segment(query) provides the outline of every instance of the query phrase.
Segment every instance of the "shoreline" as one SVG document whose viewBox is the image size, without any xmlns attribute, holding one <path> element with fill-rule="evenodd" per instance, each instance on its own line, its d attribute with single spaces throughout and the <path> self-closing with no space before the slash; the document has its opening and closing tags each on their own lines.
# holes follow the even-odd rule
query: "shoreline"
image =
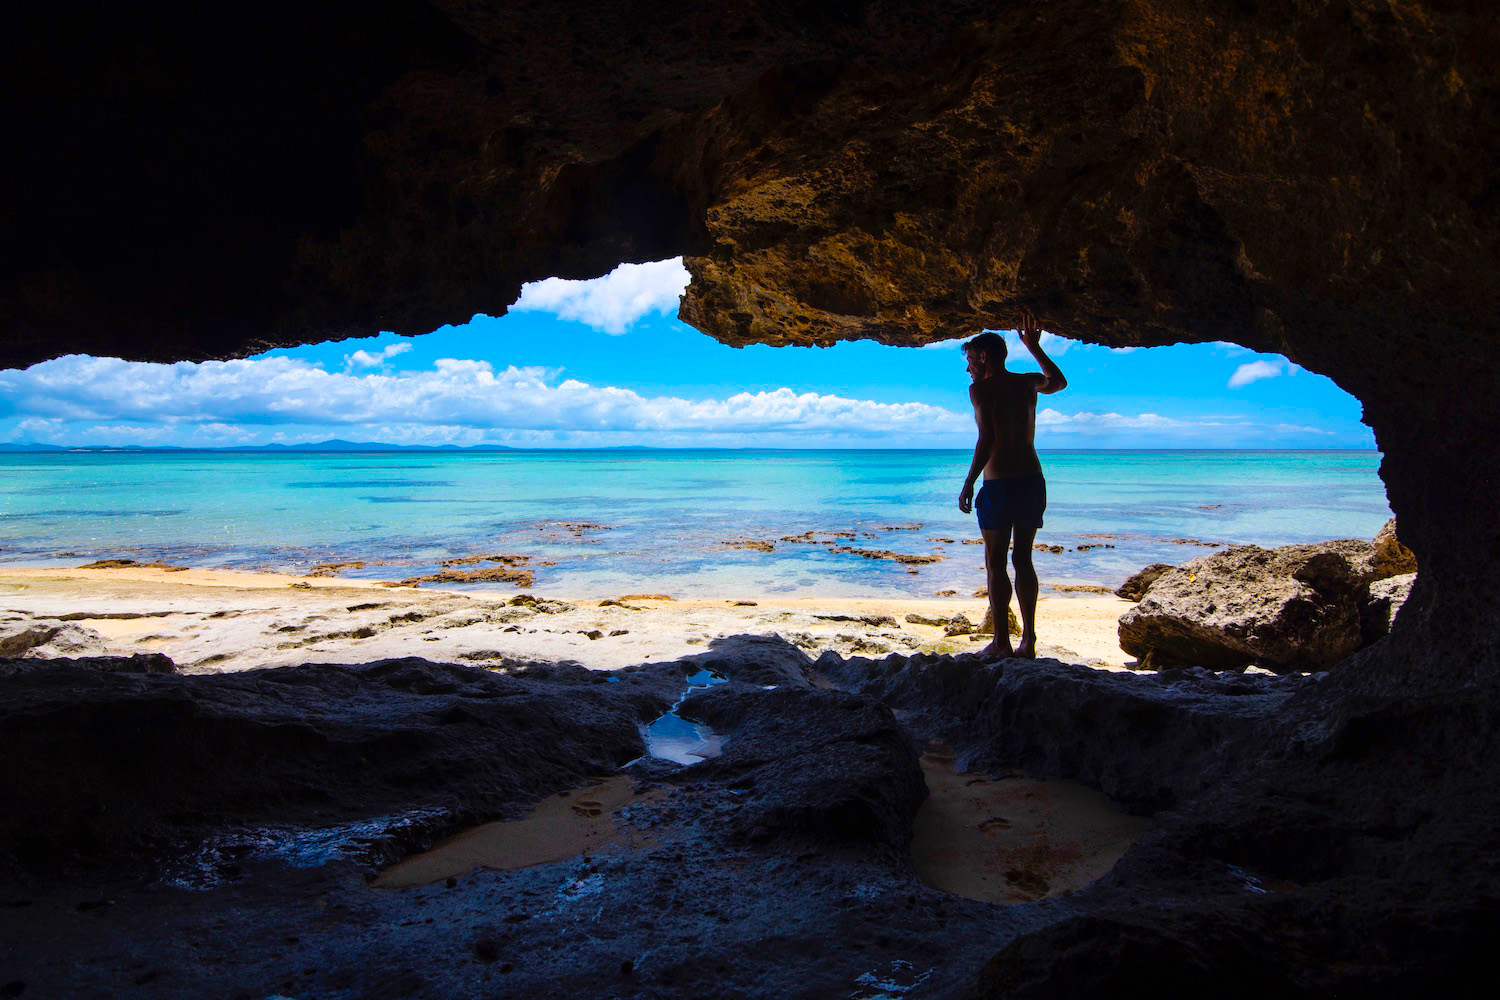
<svg viewBox="0 0 1500 1000">
<path fill-rule="evenodd" d="M 107 569 L 0 568 L 0 611 L 68 623 L 100 654 L 163 653 L 188 672 L 226 671 L 309 662 L 350 662 L 404 656 L 486 665 L 571 659 L 595 670 L 706 653 L 713 643 L 735 636 L 776 634 L 814 658 L 823 651 L 872 656 L 932 652 L 958 654 L 977 651 L 985 644 L 967 634 L 947 635 L 945 625 L 906 621 L 907 615 L 941 619 L 961 614 L 975 626 L 984 619 L 987 601 L 971 597 L 823 597 L 735 593 L 716 598 L 652 598 L 563 600 L 546 594 L 395 586 L 367 580 L 211 569 L 177 569 L 133 566 Z M 1132 604 L 1124 599 L 1090 593 L 1043 595 L 1038 604 L 1039 655 L 1120 671 L 1131 658 L 1117 647 L 1116 619 Z M 641 582 L 630 594 L 660 593 L 648 582 Z M 81 655 L 39 650 L 41 655 Z"/>
</svg>

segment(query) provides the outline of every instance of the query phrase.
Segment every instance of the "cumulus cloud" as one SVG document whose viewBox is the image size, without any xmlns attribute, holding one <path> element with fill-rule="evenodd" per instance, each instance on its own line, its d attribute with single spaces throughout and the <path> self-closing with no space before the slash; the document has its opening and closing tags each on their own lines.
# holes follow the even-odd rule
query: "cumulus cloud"
<svg viewBox="0 0 1500 1000">
<path fill-rule="evenodd" d="M 1238 366 L 1227 382 L 1229 388 L 1240 388 L 1256 381 L 1293 373 L 1294 367 L 1287 363 L 1276 361 L 1257 360 Z"/>
<path fill-rule="evenodd" d="M 680 258 L 642 264 L 622 264 L 605 276 L 590 280 L 572 280 L 552 278 L 524 285 L 519 299 L 511 307 L 512 311 L 538 311 L 551 313 L 560 319 L 581 322 L 601 332 L 621 335 L 634 323 L 648 315 L 675 311 L 690 277 Z"/>
<path fill-rule="evenodd" d="M 345 370 L 351 370 L 355 368 L 370 368 L 380 366 L 394 357 L 412 349 L 412 344 L 408 342 L 398 342 L 389 345 L 385 348 L 374 353 L 361 349 L 345 356 Z"/>
<path fill-rule="evenodd" d="M 1212 421 L 1186 421 L 1150 413 L 1144 413 L 1131 416 L 1113 412 L 1100 413 L 1084 412 L 1065 414 L 1050 408 L 1044 408 L 1037 412 L 1037 427 L 1082 433 L 1096 433 L 1123 430 L 1138 430 L 1155 431 L 1222 426 Z"/>
<path fill-rule="evenodd" d="M 940 407 L 921 403 L 882 403 L 784 388 L 706 400 L 641 395 L 631 390 L 562 379 L 547 369 L 509 367 L 500 372 L 484 361 L 439 358 L 432 370 L 391 373 L 331 373 L 306 362 L 283 357 L 195 363 L 153 364 L 73 355 L 18 370 L 0 371 L 0 392 L 31 419 L 105 424 L 117 421 L 138 421 L 155 425 L 358 425 L 385 430 L 394 425 L 490 429 L 727 433 L 736 435 L 830 433 L 858 437 L 967 431 L 970 419 Z"/>
</svg>

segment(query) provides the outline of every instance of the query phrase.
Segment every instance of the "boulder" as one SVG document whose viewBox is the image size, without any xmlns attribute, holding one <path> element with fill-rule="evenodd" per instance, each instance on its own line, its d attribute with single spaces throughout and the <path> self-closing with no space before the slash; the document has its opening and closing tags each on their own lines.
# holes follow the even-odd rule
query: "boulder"
<svg viewBox="0 0 1500 1000">
<path fill-rule="evenodd" d="M 1375 575 L 1373 544 L 1356 540 L 1339 540 L 1316 544 L 1287 546 L 1269 550 L 1254 546 L 1237 546 L 1163 573 L 1135 607 L 1119 618 L 1120 647 L 1151 668 L 1202 666 L 1218 669 L 1238 669 L 1254 664 L 1278 671 L 1327 669 L 1361 648 L 1360 611 Z"/>
<path fill-rule="evenodd" d="M 1367 645 L 1388 635 L 1396 615 L 1409 597 L 1416 574 L 1409 573 L 1380 580 L 1370 585 L 1367 600 L 1361 605 L 1360 622 L 1362 642 Z"/>
<path fill-rule="evenodd" d="M 1375 579 L 1379 580 L 1416 573 L 1418 568 L 1415 554 L 1398 539 L 1396 519 L 1392 517 L 1373 539 Z"/>
<path fill-rule="evenodd" d="M 1115 591 L 1116 595 L 1124 599 L 1139 602 L 1152 584 L 1165 573 L 1175 567 L 1164 563 L 1153 563 L 1131 576 Z"/>
<path fill-rule="evenodd" d="M 1022 629 L 1013 608 L 1007 606 L 1007 630 L 1010 635 L 1018 637 L 1022 635 Z M 976 631 L 980 634 L 995 634 L 993 609 L 987 608 L 984 620 Z"/>
</svg>

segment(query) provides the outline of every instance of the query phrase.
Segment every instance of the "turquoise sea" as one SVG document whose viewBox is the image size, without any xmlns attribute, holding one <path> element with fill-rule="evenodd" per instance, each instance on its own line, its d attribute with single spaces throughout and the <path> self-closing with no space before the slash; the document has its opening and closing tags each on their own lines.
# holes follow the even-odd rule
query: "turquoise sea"
<svg viewBox="0 0 1500 1000">
<path fill-rule="evenodd" d="M 82 452 L 0 455 L 0 564 L 16 566 L 77 565 L 100 558 L 127 558 L 189 566 L 302 572 L 319 563 L 366 562 L 344 576 L 391 580 L 433 572 L 442 559 L 496 553 L 527 555 L 539 566 L 532 592 L 584 598 L 648 591 L 682 596 L 928 596 L 948 588 L 967 596 L 982 582 L 982 553 L 974 520 L 956 506 L 969 451 L 806 451 L 610 450 L 606 451 L 424 452 Z M 1044 451 L 1050 503 L 1038 541 L 1068 550 L 1035 556 L 1044 584 L 1116 584 L 1148 562 L 1180 563 L 1212 550 L 1180 541 L 1274 545 L 1342 537 L 1370 538 L 1390 516 L 1375 452 Z M 838 545 L 944 558 L 916 568 L 811 544 L 775 541 L 807 532 L 853 531 Z M 774 541 L 771 553 L 726 546 L 735 540 Z"/>
</svg>

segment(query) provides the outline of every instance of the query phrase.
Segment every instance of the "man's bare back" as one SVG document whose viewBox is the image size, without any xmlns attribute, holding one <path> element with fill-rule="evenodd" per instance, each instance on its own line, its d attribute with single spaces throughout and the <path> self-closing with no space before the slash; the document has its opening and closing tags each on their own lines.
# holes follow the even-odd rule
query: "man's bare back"
<svg viewBox="0 0 1500 1000">
<path fill-rule="evenodd" d="M 1066 378 L 1040 347 L 1040 330 L 1033 315 L 1027 311 L 1017 329 L 1021 340 L 1043 369 L 1038 375 L 1005 371 L 1006 348 L 1003 340 L 995 333 L 983 333 L 964 345 L 972 382 L 969 392 L 980 436 L 958 505 L 964 513 L 976 510 L 984 540 L 989 597 L 995 634 L 982 656 L 1013 656 L 1006 621 L 1012 586 L 1004 568 L 1007 550 L 1011 549 L 1023 631 L 1020 645 L 1013 654 L 1032 659 L 1035 655 L 1035 610 L 1039 586 L 1032 561 L 1032 545 L 1046 506 L 1045 482 L 1034 444 L 1036 401 L 1038 393 L 1055 393 L 1066 387 Z M 973 485 L 982 472 L 984 483 L 976 498 Z"/>
</svg>

